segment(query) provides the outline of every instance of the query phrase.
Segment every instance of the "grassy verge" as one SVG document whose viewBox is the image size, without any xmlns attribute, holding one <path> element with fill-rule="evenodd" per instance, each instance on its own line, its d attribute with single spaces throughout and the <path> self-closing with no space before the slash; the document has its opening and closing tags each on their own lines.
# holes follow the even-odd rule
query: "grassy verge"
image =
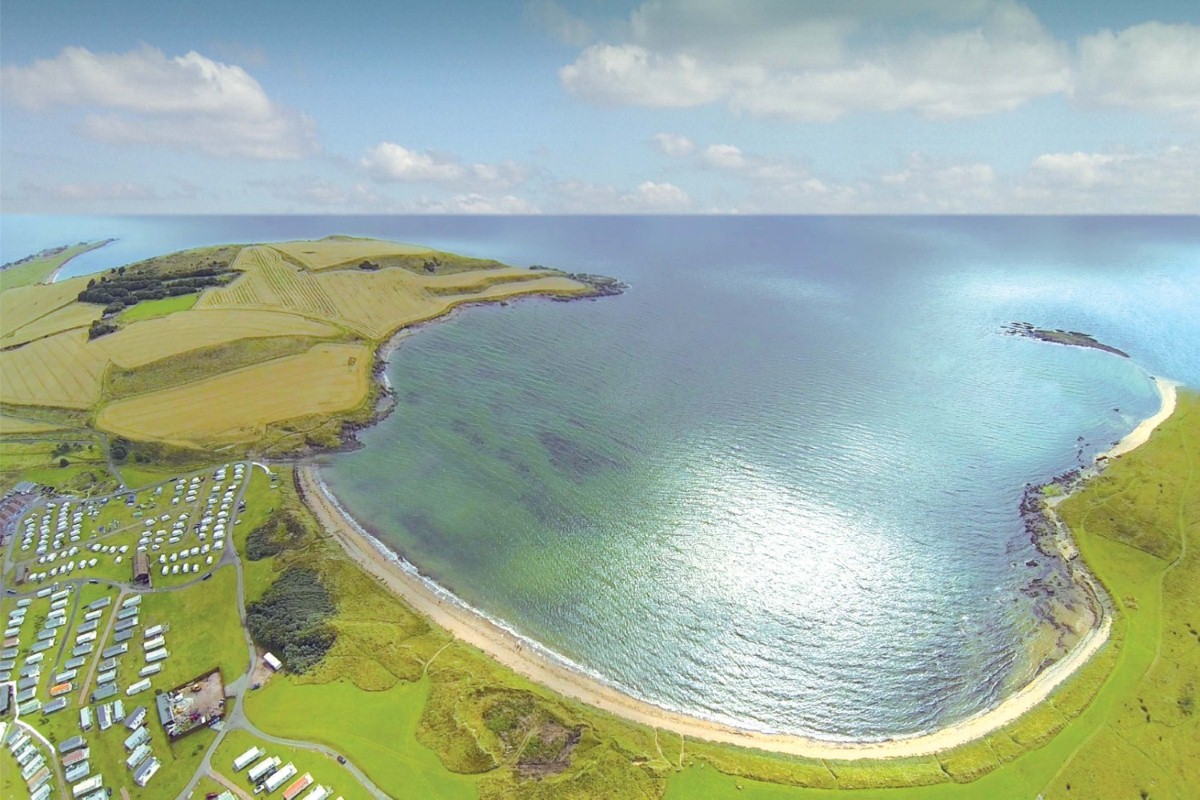
<svg viewBox="0 0 1200 800">
<path fill-rule="evenodd" d="M 120 313 L 118 319 L 122 322 L 126 323 L 165 316 L 180 311 L 186 310 L 194 306 L 199 297 L 199 294 L 188 294 L 148 301 L 144 301 Z"/>
</svg>

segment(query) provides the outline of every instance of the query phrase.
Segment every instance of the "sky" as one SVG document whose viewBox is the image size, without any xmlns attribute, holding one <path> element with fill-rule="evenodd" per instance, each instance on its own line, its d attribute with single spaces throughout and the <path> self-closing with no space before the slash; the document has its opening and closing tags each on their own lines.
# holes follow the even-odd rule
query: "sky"
<svg viewBox="0 0 1200 800">
<path fill-rule="evenodd" d="M 1190 0 L 1017 2 L 1013 0 L 389 0 L 377 2 L 225 2 L 6 0 L 0 12 L 0 209 L 5 213 L 355 214 L 828 213 L 1200 213 L 1200 3 Z"/>
</svg>

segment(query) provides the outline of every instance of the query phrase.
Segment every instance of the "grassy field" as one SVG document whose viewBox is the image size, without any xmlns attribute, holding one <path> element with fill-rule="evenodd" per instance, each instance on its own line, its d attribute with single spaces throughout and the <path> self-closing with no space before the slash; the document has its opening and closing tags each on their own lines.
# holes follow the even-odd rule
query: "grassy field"
<svg viewBox="0 0 1200 800">
<path fill-rule="evenodd" d="M 196 293 L 163 298 L 159 300 L 143 301 L 132 307 L 128 308 L 119 315 L 119 320 L 126 323 L 161 317 L 189 309 L 194 306 L 199 297 Z"/>
<path fill-rule="evenodd" d="M 61 332 L 78 328 L 86 328 L 103 314 L 100 306 L 72 302 L 50 312 L 13 331 L 9 336 L 0 341 L 0 347 L 8 348 Z"/>
<path fill-rule="evenodd" d="M 119 367 L 129 369 L 145 366 L 182 353 L 243 340 L 284 336 L 327 338 L 339 336 L 341 332 L 335 327 L 294 315 L 265 311 L 225 310 L 204 310 L 195 309 L 165 317 L 143 321 L 96 340 L 93 344 Z"/>
<path fill-rule="evenodd" d="M 48 285 L 28 285 L 6 290 L 0 293 L 0 346 L 6 346 L 6 340 L 21 328 L 54 311 L 76 301 L 76 297 L 86 286 L 88 278 L 83 277 L 69 279 Z"/>
<path fill-rule="evenodd" d="M 245 273 L 228 286 L 209 290 L 201 300 L 201 307 L 244 307 L 285 310 L 319 318 L 330 319 L 337 317 L 337 312 L 311 273 L 285 260 L 279 251 L 267 246 L 252 246 L 242 250 L 232 267 Z"/>
<path fill-rule="evenodd" d="M 180 591 L 155 593 L 146 596 L 141 616 L 143 629 L 158 624 L 170 624 L 170 631 L 166 635 L 166 645 L 171 655 L 164 663 L 163 669 L 155 679 L 155 688 L 170 689 L 215 667 L 220 667 L 225 682 L 233 681 L 247 670 L 249 659 L 236 607 L 236 572 L 229 566 L 214 571 L 213 578 Z M 136 669 L 145 665 L 133 658 Z"/>
<path fill-rule="evenodd" d="M 392 255 L 411 255 L 432 253 L 429 248 L 416 245 L 345 236 L 332 236 L 319 240 L 276 243 L 271 246 L 308 269 L 319 270 L 348 264 L 354 266 L 365 260 L 373 260 Z"/>
<path fill-rule="evenodd" d="M 387 690 L 365 694 L 351 683 L 343 681 L 318 686 L 300 685 L 284 676 L 278 676 L 246 699 L 246 711 L 259 728 L 268 733 L 322 743 L 337 751 L 353 755 L 354 763 L 391 797 L 452 798 L 475 798 L 476 779 L 450 772 L 438 759 L 436 754 L 419 743 L 416 737 L 418 725 L 430 690 L 429 680 L 398 684 Z M 304 714 L 295 713 L 298 708 L 306 709 Z M 355 709 L 353 714 L 344 713 L 349 708 Z"/>
<path fill-rule="evenodd" d="M 114 316 L 104 317 L 101 305 L 75 301 L 90 279 L 78 278 L 51 285 L 25 285 L 0 293 L 0 407 L 83 410 L 103 428 L 138 442 L 185 448 L 216 448 L 258 440 L 260 452 L 276 455 L 340 445 L 344 423 L 366 421 L 378 391 L 364 387 L 375 346 L 402 327 L 438 317 L 460 304 L 535 294 L 570 295 L 587 291 L 585 286 L 560 274 L 509 267 L 493 260 L 473 259 L 409 245 L 348 237 L 332 237 L 315 242 L 206 248 L 170 254 L 128 266 L 134 274 L 159 275 L 228 268 L 241 273 L 228 285 L 206 289 L 202 294 L 143 301 Z M 354 368 L 338 370 L 326 356 L 358 340 L 364 345 Z M 89 340 L 89 328 L 101 320 L 110 331 Z M 359 269 L 365 259 L 379 268 Z M 229 396 L 248 402 L 219 402 Z M 168 419 L 186 417 L 181 426 Z"/>
<path fill-rule="evenodd" d="M 102 393 L 104 399 L 109 401 L 164 389 L 211 377 L 270 360 L 306 352 L 318 343 L 319 339 L 297 336 L 282 336 L 263 338 L 247 338 L 192 350 L 129 369 L 114 366 L 106 373 Z"/>
<path fill-rule="evenodd" d="M 66 331 L 49 337 L 40 339 L 18 348 L 0 352 L 0 397 L 6 403 L 22 405 L 61 407 L 83 409 L 91 407 L 99 398 L 103 374 L 108 364 L 107 357 L 88 346 L 87 333 L 83 331 Z"/>
<path fill-rule="evenodd" d="M 0 414 L 0 435 L 10 435 L 44 433 L 59 430 L 62 426 L 54 423 L 4 414 Z"/>
<path fill-rule="evenodd" d="M 277 359 L 190 383 L 121 400 L 103 407 L 95 423 L 102 429 L 134 439 L 151 439 L 204 447 L 220 443 L 253 441 L 265 424 L 315 413 L 332 413 L 358 407 L 366 396 L 372 355 L 366 346 L 346 344 L 321 344 L 300 355 Z"/>
<path fill-rule="evenodd" d="M 17 265 L 0 270 L 0 292 L 28 285 L 41 283 L 68 261 L 83 253 L 102 246 L 108 242 L 100 241 L 91 243 L 81 243 L 66 247 L 59 252 L 44 258 L 39 258 Z"/>
</svg>

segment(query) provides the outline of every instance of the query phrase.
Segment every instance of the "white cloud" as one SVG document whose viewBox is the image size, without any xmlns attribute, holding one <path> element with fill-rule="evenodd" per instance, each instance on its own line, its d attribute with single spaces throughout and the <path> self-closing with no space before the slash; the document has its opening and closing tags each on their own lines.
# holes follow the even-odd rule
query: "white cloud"
<svg viewBox="0 0 1200 800">
<path fill-rule="evenodd" d="M 711 68 L 691 56 L 682 54 L 665 56 L 636 45 L 617 46 L 598 44 L 585 49 L 578 60 L 560 70 L 560 78 L 569 91 L 591 101 L 603 104 L 660 107 L 690 107 L 714 102 L 728 92 L 728 83 L 716 68 Z"/>
<path fill-rule="evenodd" d="M 746 160 L 740 149 L 734 145 L 722 144 L 708 145 L 704 152 L 704 160 L 709 165 L 721 169 L 741 169 L 747 164 Z"/>
<path fill-rule="evenodd" d="M 590 26 L 584 21 L 569 12 L 552 0 L 527 0 L 524 10 L 525 19 L 544 30 L 561 43 L 574 46 L 583 46 L 591 40 L 593 35 Z"/>
<path fill-rule="evenodd" d="M 650 142 L 658 151 L 672 158 L 679 158 L 690 154 L 694 148 L 694 143 L 689 139 L 681 135 L 666 133 L 659 133 L 652 137 Z"/>
<path fill-rule="evenodd" d="M 552 186 L 555 210 L 567 213 L 677 213 L 691 210 L 692 202 L 687 192 L 674 184 L 663 182 L 644 181 L 631 191 L 622 191 L 611 185 L 600 185 L 582 181 L 564 181 Z"/>
<path fill-rule="evenodd" d="M 492 197 L 477 193 L 466 193 L 443 199 L 422 199 L 408 204 L 407 210 L 422 213 L 527 215 L 540 213 L 538 207 L 525 199 L 511 194 L 496 197 Z"/>
<path fill-rule="evenodd" d="M 170 59 L 159 50 L 147 47 L 120 54 L 98 54 L 81 47 L 67 47 L 56 58 L 39 60 L 28 66 L 5 66 L 0 72 L 0 83 L 5 101 L 36 112 L 59 108 L 88 109 L 78 129 L 88 136 L 117 144 L 154 144 L 193 149 L 220 156 L 240 156 L 265 159 L 296 159 L 318 152 L 312 119 L 272 101 L 254 78 L 238 66 L 219 63 L 193 51 Z"/>
<path fill-rule="evenodd" d="M 1106 30 L 1082 39 L 1079 46 L 1080 54 L 1079 78 L 1075 91 L 1076 100 L 1085 105 L 1120 107 L 1159 112 L 1173 112 L 1189 115 L 1200 122 L 1200 26 L 1195 25 L 1148 22 L 1115 33 Z"/>
<path fill-rule="evenodd" d="M 970 117 L 1012 109 L 1033 98 L 1068 90 L 1071 76 L 1069 49 L 1049 35 L 1030 10 L 1010 0 L 975 0 L 950 11 L 931 3 L 888 4 L 866 0 L 801 5 L 777 0 L 756 0 L 732 4 L 706 0 L 649 0 L 631 14 L 628 42 L 592 44 L 560 72 L 561 83 L 573 94 L 595 103 L 664 107 L 691 107 L 719 102 L 752 115 L 827 122 L 856 111 L 913 111 L 929 118 Z M 905 15 L 904 35 L 888 39 L 871 26 L 879 15 Z"/>
<path fill-rule="evenodd" d="M 1172 145 L 1153 151 L 1129 151 L 1054 153 L 1041 155 L 1032 162 L 1028 172 L 1012 192 L 1017 205 L 1035 210 L 1064 213 L 1200 213 L 1200 145 L 1199 141 L 1185 145 Z"/>
<path fill-rule="evenodd" d="M 507 161 L 496 164 L 467 164 L 448 154 L 414 151 L 392 142 L 381 142 L 367 152 L 358 164 L 375 180 L 381 182 L 392 182 L 457 184 L 478 188 L 502 189 L 518 185 L 528 178 L 528 170 L 515 162 Z"/>
<path fill-rule="evenodd" d="M 652 211 L 675 212 L 686 210 L 692 204 L 689 196 L 682 188 L 666 182 L 658 183 L 650 181 L 645 181 L 638 185 L 636 192 L 621 197 L 621 203 L 632 210 L 641 211 Z"/>
</svg>

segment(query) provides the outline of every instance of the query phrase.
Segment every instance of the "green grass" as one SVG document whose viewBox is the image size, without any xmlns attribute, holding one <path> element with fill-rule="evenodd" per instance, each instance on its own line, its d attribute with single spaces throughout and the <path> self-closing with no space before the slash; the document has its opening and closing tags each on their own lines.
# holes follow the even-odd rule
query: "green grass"
<svg viewBox="0 0 1200 800">
<path fill-rule="evenodd" d="M 346 800 L 368 800 L 372 796 L 347 769 L 322 753 L 309 750 L 270 743 L 242 730 L 233 730 L 228 732 L 215 752 L 211 762 L 212 768 L 249 793 L 254 792 L 244 770 L 238 772 L 233 769 L 233 760 L 252 747 L 257 746 L 269 755 L 281 758 L 282 764 L 293 763 L 297 768 L 297 778 L 309 772 L 314 779 L 314 786 L 323 785 L 331 788 L 331 797 L 342 797 Z M 282 797 L 282 790 L 275 796 Z M 301 797 L 313 790 L 308 789 Z M 204 797 L 198 792 L 196 797 Z"/>
<path fill-rule="evenodd" d="M 164 298 L 157 300 L 142 301 L 120 313 L 117 320 L 127 323 L 166 316 L 175 312 L 187 310 L 194 306 L 200 295 L 196 293 Z"/>
<path fill-rule="evenodd" d="M 0 291 L 43 282 L 58 268 L 71 259 L 85 252 L 103 246 L 107 241 L 89 243 L 81 243 L 67 247 L 60 252 L 46 258 L 35 259 L 26 263 L 0 270 Z"/>
<path fill-rule="evenodd" d="M 236 607 L 236 572 L 230 565 L 216 570 L 212 578 L 180 591 L 148 594 L 142 602 L 141 625 L 142 629 L 158 624 L 170 624 L 170 631 L 166 636 L 166 646 L 170 654 L 161 672 L 153 680 L 156 689 L 169 689 L 216 667 L 220 668 L 227 684 L 246 672 L 249 659 Z M 133 660 L 138 669 L 142 666 L 140 653 Z"/>
<path fill-rule="evenodd" d="M 251 720 L 265 732 L 284 737 L 320 742 L 350 757 L 380 788 L 393 797 L 449 798 L 472 798 L 476 796 L 475 779 L 450 772 L 438 759 L 437 755 L 417 742 L 416 731 L 430 689 L 429 680 L 412 683 L 399 683 L 384 691 L 365 693 L 346 680 L 319 685 L 303 685 L 286 676 L 278 676 L 246 698 L 246 711 Z"/>
</svg>

